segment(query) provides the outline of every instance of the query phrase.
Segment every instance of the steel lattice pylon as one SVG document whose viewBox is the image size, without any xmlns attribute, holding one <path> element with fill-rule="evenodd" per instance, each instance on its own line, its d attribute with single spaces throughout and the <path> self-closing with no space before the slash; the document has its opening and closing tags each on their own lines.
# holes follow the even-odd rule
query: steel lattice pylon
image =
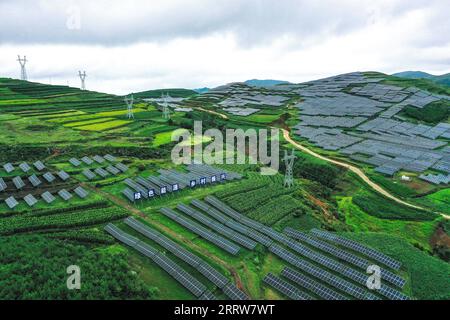
<svg viewBox="0 0 450 320">
<path fill-rule="evenodd" d="M 133 95 L 132 93 L 130 97 L 125 97 L 124 100 L 127 105 L 127 118 L 130 119 L 134 119 L 133 107 L 134 99 Z"/>
<path fill-rule="evenodd" d="M 81 82 L 81 90 L 86 90 L 85 84 L 86 72 L 87 71 L 80 72 L 82 71 L 79 71 L 79 75 Z"/>
<path fill-rule="evenodd" d="M 21 80 L 27 80 L 27 74 L 25 66 L 27 61 L 26 57 L 25 55 L 22 59 L 19 54 L 17 60 L 19 63 L 21 67 Z"/>
<path fill-rule="evenodd" d="M 285 172 L 284 187 L 288 187 L 289 188 L 293 186 L 294 184 L 293 171 L 293 167 L 295 158 L 297 158 L 295 155 L 294 150 L 291 151 L 293 152 L 289 155 L 287 150 L 285 150 L 285 154 L 283 159 L 285 163 L 285 168 L 286 166 Z"/>
</svg>

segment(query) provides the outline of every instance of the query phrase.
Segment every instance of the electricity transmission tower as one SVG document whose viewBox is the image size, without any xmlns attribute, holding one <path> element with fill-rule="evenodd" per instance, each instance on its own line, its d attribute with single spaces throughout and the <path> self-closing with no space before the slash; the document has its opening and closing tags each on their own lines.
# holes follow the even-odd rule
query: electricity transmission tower
<svg viewBox="0 0 450 320">
<path fill-rule="evenodd" d="M 86 90 L 85 84 L 86 72 L 87 71 L 80 72 L 82 71 L 79 71 L 79 75 L 81 82 L 81 90 Z"/>
<path fill-rule="evenodd" d="M 164 97 L 164 95 L 162 96 L 163 100 L 163 118 L 166 119 L 170 119 L 170 110 L 168 106 L 168 96 L 167 93 Z"/>
<path fill-rule="evenodd" d="M 134 98 L 132 93 L 131 96 L 132 97 L 125 97 L 124 100 L 127 105 L 127 118 L 130 119 L 134 119 L 133 108 Z"/>
<path fill-rule="evenodd" d="M 25 66 L 27 61 L 26 57 L 25 55 L 22 59 L 19 54 L 17 60 L 19 63 L 21 67 L 21 80 L 28 80 Z"/>
<path fill-rule="evenodd" d="M 293 169 L 294 161 L 296 157 L 294 153 L 294 150 L 291 151 L 293 152 L 289 155 L 287 150 L 285 150 L 285 154 L 283 159 L 285 163 L 285 167 L 286 167 L 285 171 L 284 186 L 289 188 L 293 186 L 294 182 L 293 175 Z"/>
</svg>

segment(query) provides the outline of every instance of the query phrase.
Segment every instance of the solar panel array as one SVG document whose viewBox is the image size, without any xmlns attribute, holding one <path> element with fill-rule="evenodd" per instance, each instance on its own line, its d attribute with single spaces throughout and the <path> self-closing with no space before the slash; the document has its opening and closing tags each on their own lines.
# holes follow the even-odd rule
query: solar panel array
<svg viewBox="0 0 450 320">
<path fill-rule="evenodd" d="M 58 191 L 58 195 L 65 201 L 71 200 L 72 196 L 66 189 L 61 189 L 63 190 Z"/>
<path fill-rule="evenodd" d="M 4 181 L 3 178 L 0 177 L 0 192 L 1 192 L 7 189 L 7 185 Z"/>
<path fill-rule="evenodd" d="M 192 253 L 154 229 L 147 226 L 133 218 L 129 217 L 124 220 L 125 223 L 148 238 L 154 241 L 179 258 L 193 267 L 204 276 L 222 290 L 225 286 L 230 285 L 230 280 L 213 268 L 205 261 Z M 236 290 L 240 290 L 236 288 Z"/>
<path fill-rule="evenodd" d="M 81 165 L 81 163 L 78 159 L 74 158 L 72 158 L 68 161 L 74 166 L 77 167 Z"/>
<path fill-rule="evenodd" d="M 61 180 L 66 181 L 70 179 L 69 173 L 68 175 L 65 171 L 62 170 L 58 172 L 57 173 L 58 176 Z"/>
<path fill-rule="evenodd" d="M 106 166 L 106 170 L 112 174 L 114 175 L 118 175 L 120 172 L 120 170 L 119 170 L 115 167 L 111 165 L 110 164 L 107 168 Z"/>
<path fill-rule="evenodd" d="M 32 176 L 28 177 L 28 179 L 33 186 L 34 187 L 35 187 L 39 186 L 42 182 L 34 173 Z"/>
<path fill-rule="evenodd" d="M 30 207 L 34 206 L 38 201 L 33 195 L 30 194 L 26 196 L 25 195 L 24 200 L 28 205 Z"/>
<path fill-rule="evenodd" d="M 116 162 L 117 160 L 115 157 L 109 154 L 108 154 L 104 156 L 105 159 L 110 162 Z"/>
<path fill-rule="evenodd" d="M 52 173 L 48 172 L 44 174 L 43 177 L 46 181 L 47 179 L 47 182 L 51 183 L 56 179 L 54 175 Z"/>
<path fill-rule="evenodd" d="M 395 270 L 399 270 L 401 266 L 400 262 L 380 252 L 356 242 L 326 231 L 315 229 L 311 231 L 314 236 L 336 243 L 340 245 L 348 248 L 360 253 L 389 267 Z"/>
<path fill-rule="evenodd" d="M 89 169 L 84 169 L 82 172 L 82 173 L 87 179 L 92 180 L 96 179 L 96 177 L 95 173 L 94 173 Z"/>
<path fill-rule="evenodd" d="M 95 155 L 92 159 L 96 162 L 100 164 L 104 163 L 105 161 L 106 160 L 102 157 L 98 155 Z"/>
<path fill-rule="evenodd" d="M 175 221 L 189 230 L 221 248 L 227 252 L 233 255 L 237 255 L 240 251 L 240 247 L 226 239 L 212 232 L 187 218 L 182 216 L 173 210 L 167 208 L 163 208 L 159 210 L 167 217 Z"/>
<path fill-rule="evenodd" d="M 343 250 L 328 243 L 309 236 L 301 232 L 288 227 L 284 231 L 287 235 L 295 239 L 300 240 L 314 247 L 330 254 L 342 260 L 352 264 L 366 271 L 369 266 L 374 264 L 366 259 L 365 259 Z M 401 288 L 403 287 L 406 281 L 404 279 L 388 270 L 384 269 L 381 269 L 381 273 L 382 279 L 387 281 Z"/>
<path fill-rule="evenodd" d="M 41 162 L 43 161 L 39 161 L 39 160 L 33 163 L 33 164 L 38 171 L 41 171 L 45 169 L 47 167 Z"/>
<path fill-rule="evenodd" d="M 121 163 L 118 163 L 114 166 L 122 172 L 124 173 L 128 171 L 129 169 L 125 164 Z"/>
<path fill-rule="evenodd" d="M 220 222 L 226 226 L 248 237 L 265 246 L 270 246 L 273 242 L 271 239 L 257 231 L 250 228 L 228 217 L 212 207 L 204 202 L 199 200 L 194 200 L 190 203 L 194 206 L 203 211 L 216 220 Z"/>
<path fill-rule="evenodd" d="M 286 278 L 292 281 L 302 287 L 314 293 L 323 299 L 328 300 L 348 300 L 348 298 L 341 294 L 336 291 L 329 288 L 315 280 L 307 276 L 288 267 L 285 267 L 282 271 L 281 275 Z"/>
<path fill-rule="evenodd" d="M 83 199 L 87 197 L 88 196 L 88 192 L 80 186 L 76 188 L 75 187 L 74 191 L 76 195 Z"/>
<path fill-rule="evenodd" d="M 19 204 L 16 199 L 12 196 L 11 196 L 5 200 L 6 205 L 11 209 L 13 209 Z"/>
<path fill-rule="evenodd" d="M 328 269 L 332 270 L 349 279 L 365 287 L 369 276 L 364 273 L 347 266 L 307 247 L 298 242 L 293 240 L 269 227 L 248 218 L 231 208 L 216 198 L 208 196 L 205 200 L 212 205 L 230 217 L 268 236 L 274 240 L 282 243 L 290 249 Z M 286 261 L 319 279 L 326 282 L 340 290 L 345 292 L 359 299 L 379 299 L 377 296 L 355 285 L 350 282 L 332 274 L 322 268 L 318 268 L 301 259 L 289 251 L 273 243 L 268 246 L 270 251 Z M 409 299 L 404 294 L 384 284 L 383 283 L 377 293 L 389 299 L 402 300 Z M 384 274 L 390 282 L 400 287 L 404 286 L 404 280 L 400 277 L 384 269 Z M 355 255 L 343 255 L 341 251 L 332 251 L 341 257 L 351 258 Z M 207 210 L 202 203 L 198 205 Z M 329 252 L 330 253 L 330 247 L 326 247 Z"/>
<path fill-rule="evenodd" d="M 109 172 L 101 168 L 97 168 L 93 171 L 97 174 L 103 178 L 105 178 L 110 175 Z"/>
<path fill-rule="evenodd" d="M 210 297 L 210 295 L 207 291 L 207 289 L 204 285 L 178 265 L 172 260 L 167 257 L 154 248 L 122 231 L 112 224 L 108 224 L 105 228 L 105 230 L 117 239 L 132 247 L 146 256 L 172 276 L 176 280 L 198 298 L 205 294 Z"/>
<path fill-rule="evenodd" d="M 21 177 L 14 177 L 13 180 L 12 179 L 14 186 L 15 184 L 16 189 L 20 190 L 21 189 L 26 186 L 25 185 L 25 184 Z"/>
<path fill-rule="evenodd" d="M 288 297 L 293 300 L 315 300 L 314 298 L 307 294 L 301 291 L 294 286 L 278 277 L 271 273 L 269 273 L 264 277 L 263 282 L 279 291 Z"/>
<path fill-rule="evenodd" d="M 25 163 L 21 163 L 19 166 L 21 170 L 25 173 L 31 170 L 31 168 L 28 164 L 24 162 Z"/>
<path fill-rule="evenodd" d="M 3 166 L 4 170 L 8 173 L 10 173 L 15 170 L 14 166 L 10 163 L 5 164 Z"/>
<path fill-rule="evenodd" d="M 252 250 L 256 247 L 257 243 L 254 241 L 238 233 L 218 222 L 204 215 L 191 207 L 183 204 L 178 204 L 177 209 L 193 218 L 199 222 L 207 226 L 218 233 L 230 239 L 248 249 Z"/>
<path fill-rule="evenodd" d="M 56 200 L 56 198 L 49 192 L 48 191 L 44 192 L 41 196 L 44 200 L 45 202 L 49 204 Z"/>
<path fill-rule="evenodd" d="M 81 158 L 81 162 L 82 160 L 85 164 L 90 165 L 93 163 L 93 160 L 87 156 L 83 156 L 85 157 Z"/>
</svg>

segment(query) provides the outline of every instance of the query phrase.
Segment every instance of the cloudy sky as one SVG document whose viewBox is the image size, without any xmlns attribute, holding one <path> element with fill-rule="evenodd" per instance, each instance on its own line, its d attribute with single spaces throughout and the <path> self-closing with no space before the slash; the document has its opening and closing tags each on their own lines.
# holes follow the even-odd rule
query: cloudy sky
<svg viewBox="0 0 450 320">
<path fill-rule="evenodd" d="M 31 81 L 79 86 L 78 70 L 87 70 L 87 89 L 122 94 L 157 88 L 184 87 L 188 88 L 211 87 L 234 81 L 242 81 L 253 78 L 266 79 L 279 79 L 297 82 L 348 72 L 374 70 L 389 73 L 407 70 L 421 70 L 437 74 L 450 73 L 450 15 L 449 0 L 207 0 L 33 0 L 0 0 L 0 77 L 19 77 L 20 73 L 17 54 L 26 55 L 29 61 L 27 69 Z"/>
</svg>

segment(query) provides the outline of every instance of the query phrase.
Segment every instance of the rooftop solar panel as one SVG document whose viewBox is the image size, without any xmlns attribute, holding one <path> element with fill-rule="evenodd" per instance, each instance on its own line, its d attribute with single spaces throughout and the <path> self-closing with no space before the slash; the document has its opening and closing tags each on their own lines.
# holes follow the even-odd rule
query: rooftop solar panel
<svg viewBox="0 0 450 320">
<path fill-rule="evenodd" d="M 72 197 L 72 195 L 65 189 L 61 189 L 63 190 L 58 191 L 58 195 L 64 200 L 67 201 L 71 199 Z"/>
<path fill-rule="evenodd" d="M 43 177 L 46 181 L 47 179 L 47 182 L 51 183 L 56 179 L 54 175 L 52 173 L 48 172 L 44 174 Z"/>
<path fill-rule="evenodd" d="M 45 200 L 43 201 L 47 202 L 49 204 L 53 202 L 53 201 L 57 199 L 49 192 L 47 191 L 45 192 L 40 196 Z"/>
<path fill-rule="evenodd" d="M 33 163 L 33 164 L 38 171 L 41 171 L 45 169 L 46 168 L 44 164 L 40 161 L 39 160 Z"/>
<path fill-rule="evenodd" d="M 33 206 L 38 202 L 36 198 L 32 195 L 30 194 L 24 197 L 24 201 L 28 204 L 28 206 L 32 207 Z"/>
<path fill-rule="evenodd" d="M 12 180 L 14 184 L 17 189 L 22 189 L 25 185 L 25 184 L 21 178 L 21 177 L 17 176 L 19 177 L 12 178 L 14 179 Z"/>
<path fill-rule="evenodd" d="M 34 174 L 32 176 L 28 177 L 28 179 L 33 186 L 33 187 L 37 187 L 38 186 L 42 183 L 40 179 Z"/>
<path fill-rule="evenodd" d="M 81 198 L 83 199 L 87 197 L 88 196 L 88 192 L 80 186 L 75 189 L 74 190 L 75 194 L 76 194 Z"/>
<path fill-rule="evenodd" d="M 66 181 L 70 179 L 69 173 L 68 175 L 65 171 L 62 170 L 57 173 L 57 174 L 59 178 L 63 181 Z"/>
<path fill-rule="evenodd" d="M 11 209 L 13 209 L 19 204 L 16 199 L 12 196 L 8 198 L 5 201 L 6 205 Z"/>
</svg>

